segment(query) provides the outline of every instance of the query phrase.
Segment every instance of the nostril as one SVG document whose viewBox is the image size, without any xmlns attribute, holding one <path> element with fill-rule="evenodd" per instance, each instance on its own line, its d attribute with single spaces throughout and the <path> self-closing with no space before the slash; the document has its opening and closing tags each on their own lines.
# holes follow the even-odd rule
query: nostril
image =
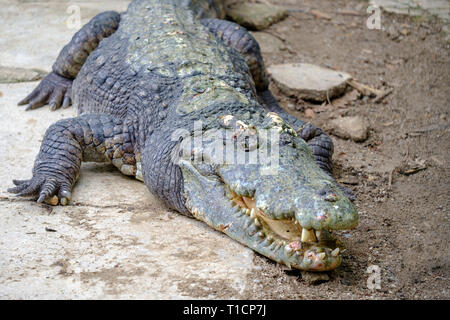
<svg viewBox="0 0 450 320">
<path fill-rule="evenodd" d="M 324 197 L 324 200 L 328 201 L 333 202 L 338 200 L 338 197 L 336 193 L 330 189 L 326 188 L 322 189 L 318 192 L 319 195 Z"/>
</svg>

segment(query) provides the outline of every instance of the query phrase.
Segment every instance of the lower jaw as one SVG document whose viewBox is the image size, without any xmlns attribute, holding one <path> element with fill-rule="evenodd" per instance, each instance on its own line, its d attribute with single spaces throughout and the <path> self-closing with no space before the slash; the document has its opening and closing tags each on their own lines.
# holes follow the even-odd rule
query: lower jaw
<svg viewBox="0 0 450 320">
<path fill-rule="evenodd" d="M 254 250 L 269 258 L 285 265 L 290 268 L 308 271 L 327 271 L 332 270 L 338 267 L 342 260 L 340 253 L 344 247 L 342 244 L 335 240 L 320 241 L 312 243 L 310 242 L 304 242 L 297 240 L 277 239 L 269 237 L 260 237 L 259 241 Z"/>
</svg>

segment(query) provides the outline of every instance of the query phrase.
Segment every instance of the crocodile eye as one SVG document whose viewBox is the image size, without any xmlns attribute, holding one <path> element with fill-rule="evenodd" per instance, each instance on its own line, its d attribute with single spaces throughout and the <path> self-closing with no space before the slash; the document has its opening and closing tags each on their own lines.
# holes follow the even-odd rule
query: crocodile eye
<svg viewBox="0 0 450 320">
<path fill-rule="evenodd" d="M 322 197 L 323 197 L 325 201 L 327 201 L 334 202 L 338 200 L 338 195 L 331 189 L 327 187 L 318 191 L 318 194 Z"/>
<path fill-rule="evenodd" d="M 280 146 L 281 146 L 290 145 L 288 144 L 294 145 L 293 137 L 290 134 L 286 133 L 282 133 L 280 136 Z"/>
</svg>

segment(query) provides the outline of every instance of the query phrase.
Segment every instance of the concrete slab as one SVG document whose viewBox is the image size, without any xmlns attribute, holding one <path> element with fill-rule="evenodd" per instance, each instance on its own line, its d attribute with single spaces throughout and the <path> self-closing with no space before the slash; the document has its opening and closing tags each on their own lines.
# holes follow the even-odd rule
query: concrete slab
<svg viewBox="0 0 450 320">
<path fill-rule="evenodd" d="M 51 207 L 26 199 L 19 199 L 6 192 L 13 178 L 30 178 L 32 166 L 46 128 L 53 122 L 77 114 L 73 108 L 51 112 L 47 106 L 27 113 L 15 104 L 36 86 L 38 82 L 0 84 L 0 164 L 0 266 L 0 299 L 114 299 L 241 298 L 246 286 L 247 276 L 253 269 L 253 252 L 222 234 L 211 229 L 201 222 L 171 212 L 150 193 L 143 183 L 122 175 L 111 165 L 83 164 L 80 180 L 75 187 L 71 204 L 66 207 Z M 59 51 L 75 31 L 59 26 L 55 21 L 63 22 L 66 6 L 47 2 L 41 10 L 33 7 L 41 4 L 2 0 L 2 4 L 15 19 L 10 18 L 2 9 L 0 19 L 9 19 L 0 26 L 0 61 L 4 64 L 5 59 L 12 65 L 49 69 Z M 92 3 L 81 2 L 81 6 L 90 6 L 90 16 L 106 9 L 103 1 Z M 39 32 L 28 29 L 34 25 L 39 25 Z M 126 4 L 116 0 L 111 5 Z M 22 34 L 16 30 L 27 30 Z M 50 36 L 54 41 L 48 43 Z"/>
</svg>

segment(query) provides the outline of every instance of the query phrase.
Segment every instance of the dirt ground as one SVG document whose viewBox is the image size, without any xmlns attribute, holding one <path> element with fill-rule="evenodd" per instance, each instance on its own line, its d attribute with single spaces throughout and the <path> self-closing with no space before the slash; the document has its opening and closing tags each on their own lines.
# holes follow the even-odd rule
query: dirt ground
<svg viewBox="0 0 450 320">
<path fill-rule="evenodd" d="M 253 286 L 246 291 L 247 298 L 296 299 L 446 299 L 450 298 L 449 202 L 450 196 L 450 135 L 448 131 L 450 103 L 450 46 L 442 32 L 442 24 L 431 17 L 413 17 L 382 13 L 382 30 L 369 30 L 366 26 L 368 4 L 363 1 L 333 0 L 302 1 L 301 7 L 294 1 L 284 0 L 271 3 L 302 10 L 315 9 L 328 15 L 331 19 L 320 19 L 306 12 L 291 11 L 289 17 L 264 31 L 282 39 L 286 48 L 276 54 L 263 53 L 266 65 L 277 63 L 307 62 L 348 72 L 361 82 L 375 88 L 392 89 L 392 93 L 380 101 L 365 97 L 352 102 L 349 106 L 333 105 L 314 105 L 277 93 L 277 97 L 286 110 L 321 127 L 327 127 L 327 121 L 339 115 L 360 115 L 368 118 L 370 123 L 370 136 L 365 142 L 359 143 L 334 137 L 336 176 L 357 194 L 356 205 L 360 213 L 360 223 L 356 230 L 340 235 L 347 247 L 342 266 L 329 274 L 331 281 L 312 286 L 301 280 L 301 274 L 295 271 L 288 271 L 260 256 L 255 257 L 255 265 L 263 266 L 261 271 L 251 275 Z M 379 266 L 381 290 L 367 290 L 368 270 L 371 265 Z M 423 164 L 426 169 L 405 175 L 414 163 Z M 350 14 L 338 14 L 346 9 L 359 12 L 361 16 Z M 305 113 L 305 109 L 313 109 L 315 113 Z M 273 91 L 278 92 L 272 82 Z"/>
</svg>

